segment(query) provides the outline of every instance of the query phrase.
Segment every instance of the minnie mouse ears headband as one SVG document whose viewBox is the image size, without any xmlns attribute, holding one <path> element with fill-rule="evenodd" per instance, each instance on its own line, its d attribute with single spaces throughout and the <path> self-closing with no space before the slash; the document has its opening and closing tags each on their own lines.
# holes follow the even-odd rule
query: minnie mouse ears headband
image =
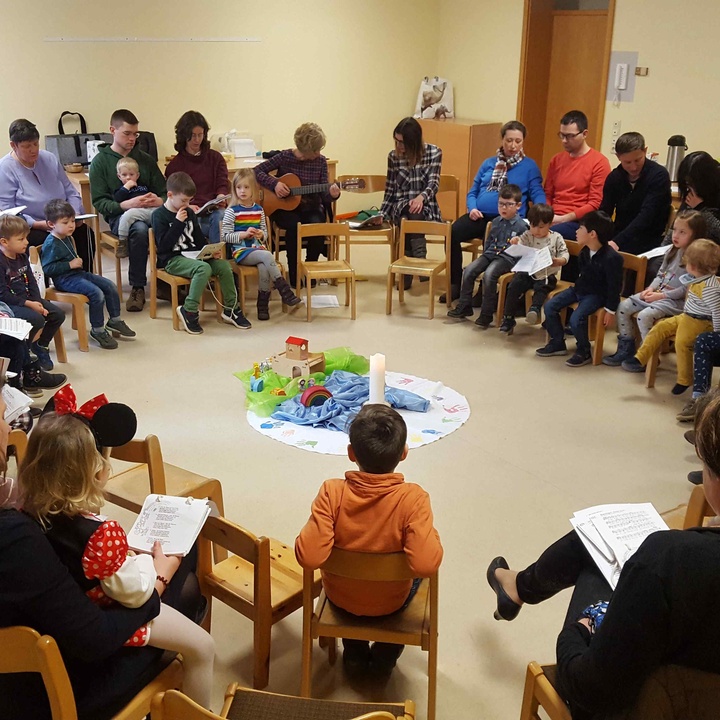
<svg viewBox="0 0 720 720">
<path fill-rule="evenodd" d="M 110 403 L 103 393 L 88 401 L 78 408 L 76 396 L 70 384 L 61 388 L 48 402 L 43 410 L 43 414 L 53 411 L 60 415 L 71 414 L 89 426 L 92 431 L 99 449 L 103 447 L 116 447 L 126 444 L 134 437 L 137 427 L 137 419 L 133 410 L 126 405 L 118 403 Z"/>
</svg>

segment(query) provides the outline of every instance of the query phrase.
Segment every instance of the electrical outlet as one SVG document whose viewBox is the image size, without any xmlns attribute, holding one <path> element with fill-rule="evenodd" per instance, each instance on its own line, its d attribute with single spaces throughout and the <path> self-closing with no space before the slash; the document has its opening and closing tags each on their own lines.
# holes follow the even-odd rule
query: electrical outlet
<svg viewBox="0 0 720 720">
<path fill-rule="evenodd" d="M 615 139 L 619 136 L 621 129 L 621 121 L 616 121 L 613 123 L 612 130 L 612 135 Z M 614 149 L 614 140 L 613 142 L 613 151 Z"/>
</svg>

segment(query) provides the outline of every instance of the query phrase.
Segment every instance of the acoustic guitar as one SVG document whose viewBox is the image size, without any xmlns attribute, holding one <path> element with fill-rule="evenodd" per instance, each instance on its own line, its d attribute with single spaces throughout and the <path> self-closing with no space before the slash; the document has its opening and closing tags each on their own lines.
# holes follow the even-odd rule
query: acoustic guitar
<svg viewBox="0 0 720 720">
<path fill-rule="evenodd" d="M 290 190 L 290 195 L 284 198 L 279 198 L 273 191 L 262 187 L 262 195 L 261 204 L 267 216 L 279 209 L 291 211 L 297 208 L 301 201 L 303 195 L 326 193 L 332 185 L 337 185 L 343 189 L 352 190 L 361 190 L 365 188 L 365 180 L 358 178 L 351 178 L 343 182 L 302 185 L 299 176 L 289 173 L 277 178 L 279 182 L 283 182 Z"/>
</svg>

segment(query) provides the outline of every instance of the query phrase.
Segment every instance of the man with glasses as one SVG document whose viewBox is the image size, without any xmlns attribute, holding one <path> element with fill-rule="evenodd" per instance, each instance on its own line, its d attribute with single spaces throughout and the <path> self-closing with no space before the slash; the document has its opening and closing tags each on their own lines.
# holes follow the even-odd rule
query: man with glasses
<svg viewBox="0 0 720 720">
<path fill-rule="evenodd" d="M 602 200 L 604 183 L 611 170 L 608 159 L 600 152 L 587 145 L 588 123 L 586 115 L 578 110 L 572 110 L 564 115 L 560 122 L 560 131 L 558 135 L 564 150 L 553 157 L 549 165 L 544 186 L 548 204 L 552 206 L 555 214 L 551 229 L 561 234 L 564 238 L 574 240 L 579 225 L 578 221 L 586 214 L 599 208 Z"/>
<path fill-rule="evenodd" d="M 113 143 L 101 145 L 91 164 L 89 173 L 93 206 L 104 218 L 110 227 L 111 232 L 117 234 L 121 217 L 125 211 L 135 208 L 153 209 L 162 205 L 165 197 L 165 180 L 155 160 L 136 146 L 139 121 L 133 113 L 125 108 L 113 112 L 110 123 L 110 131 L 113 137 Z M 128 238 L 129 260 L 128 280 L 132 288 L 126 307 L 128 312 L 140 312 L 145 304 L 145 291 L 149 225 L 140 219 L 131 225 Z M 150 192 L 118 203 L 113 196 L 122 184 L 117 173 L 117 164 L 120 158 L 130 157 L 138 163 L 140 175 L 137 184 L 147 186 Z"/>
</svg>

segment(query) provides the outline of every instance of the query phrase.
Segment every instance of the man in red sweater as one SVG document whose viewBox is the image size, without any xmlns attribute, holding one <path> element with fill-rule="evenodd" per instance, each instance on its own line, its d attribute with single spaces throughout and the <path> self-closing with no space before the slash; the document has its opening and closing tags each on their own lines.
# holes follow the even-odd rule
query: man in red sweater
<svg viewBox="0 0 720 720">
<path fill-rule="evenodd" d="M 548 168 L 544 187 L 548 204 L 553 207 L 555 214 L 551 229 L 559 233 L 566 239 L 574 240 L 578 226 L 578 221 L 587 213 L 598 209 L 602 200 L 604 183 L 611 170 L 610 163 L 604 155 L 587 144 L 588 122 L 586 115 L 582 111 L 572 110 L 564 115 L 560 122 L 560 131 L 558 135 L 562 143 L 564 152 L 559 153 L 553 157 Z"/>
</svg>

